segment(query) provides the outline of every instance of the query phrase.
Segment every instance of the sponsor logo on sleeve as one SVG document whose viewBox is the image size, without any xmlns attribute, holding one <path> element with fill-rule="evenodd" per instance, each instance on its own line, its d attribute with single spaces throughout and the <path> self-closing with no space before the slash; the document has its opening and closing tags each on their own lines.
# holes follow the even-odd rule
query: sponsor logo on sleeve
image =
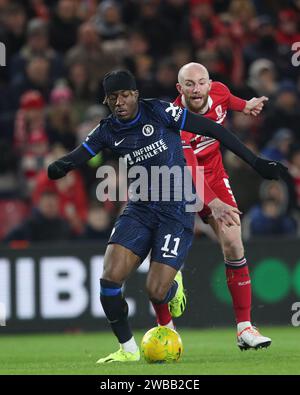
<svg viewBox="0 0 300 395">
<path fill-rule="evenodd" d="M 164 110 L 168 113 L 171 112 L 171 116 L 173 117 L 175 121 L 178 121 L 183 111 L 184 110 L 180 107 L 176 106 L 171 103 L 170 103 L 169 107 Z"/>
</svg>

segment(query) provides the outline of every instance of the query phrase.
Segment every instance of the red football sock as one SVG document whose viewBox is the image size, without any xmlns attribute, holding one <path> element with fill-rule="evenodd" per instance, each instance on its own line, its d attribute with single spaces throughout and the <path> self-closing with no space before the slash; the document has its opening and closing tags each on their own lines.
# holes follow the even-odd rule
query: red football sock
<svg viewBox="0 0 300 395">
<path fill-rule="evenodd" d="M 226 269 L 226 275 L 228 288 L 231 294 L 235 315 L 236 321 L 237 323 L 247 321 L 251 321 L 250 315 L 251 307 L 251 282 L 248 268 L 246 258 L 241 259 L 236 261 L 232 260 L 231 261 L 227 260 L 225 261 Z"/>
<path fill-rule="evenodd" d="M 156 304 L 152 302 L 152 305 L 156 313 L 157 321 L 158 324 L 162 326 L 167 325 L 172 319 L 171 315 L 169 311 L 169 308 L 167 303 L 161 304 Z"/>
</svg>

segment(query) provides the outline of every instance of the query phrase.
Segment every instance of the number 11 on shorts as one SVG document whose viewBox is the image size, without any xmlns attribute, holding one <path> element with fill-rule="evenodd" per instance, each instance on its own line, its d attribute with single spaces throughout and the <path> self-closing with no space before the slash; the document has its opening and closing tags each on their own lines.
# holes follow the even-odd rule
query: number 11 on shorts
<svg viewBox="0 0 300 395">
<path fill-rule="evenodd" d="M 170 243 L 172 235 L 170 234 L 168 234 L 164 236 L 165 241 L 164 246 L 160 250 L 164 252 L 163 256 L 166 257 L 174 257 L 178 255 L 178 249 L 180 241 L 180 239 L 179 237 L 173 238 L 172 242 L 175 244 L 173 244 L 174 248 L 170 250 L 171 246 L 170 247 Z M 169 255 L 165 254 L 167 253 L 171 254 Z"/>
</svg>

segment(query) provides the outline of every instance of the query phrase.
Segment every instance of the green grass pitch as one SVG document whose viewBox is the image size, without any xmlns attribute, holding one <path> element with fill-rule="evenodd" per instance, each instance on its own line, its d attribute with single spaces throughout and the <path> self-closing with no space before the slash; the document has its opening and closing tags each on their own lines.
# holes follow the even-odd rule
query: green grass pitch
<svg viewBox="0 0 300 395">
<path fill-rule="evenodd" d="M 184 349 L 183 357 L 177 363 L 169 364 L 150 365 L 142 360 L 135 363 L 99 365 L 94 364 L 97 359 L 117 349 L 117 344 L 112 334 L 107 332 L 71 334 L 34 335 L 4 335 L 0 337 L 0 374 L 12 375 L 17 374 L 49 374 L 53 375 L 62 374 L 78 375 L 82 374 L 105 375 L 127 374 L 138 375 L 170 374 L 174 375 L 193 374 L 197 375 L 224 374 L 300 374 L 300 327 L 270 327 L 266 328 L 260 328 L 262 333 L 272 338 L 273 342 L 270 348 L 258 350 L 240 351 L 236 345 L 234 328 L 227 329 L 179 330 L 183 341 Z M 140 342 L 144 332 L 135 332 L 136 339 Z"/>
</svg>

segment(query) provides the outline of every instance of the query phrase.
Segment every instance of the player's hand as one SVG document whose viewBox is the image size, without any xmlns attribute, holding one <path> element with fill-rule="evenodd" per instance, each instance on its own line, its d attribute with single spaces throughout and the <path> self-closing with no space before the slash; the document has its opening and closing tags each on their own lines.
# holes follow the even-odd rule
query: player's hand
<svg viewBox="0 0 300 395">
<path fill-rule="evenodd" d="M 63 177 L 72 169 L 72 165 L 71 162 L 68 162 L 61 159 L 58 160 L 52 163 L 48 166 L 48 178 L 54 180 L 59 179 Z"/>
<path fill-rule="evenodd" d="M 213 200 L 207 205 L 210 207 L 212 214 L 213 217 L 220 225 L 222 232 L 225 232 L 227 227 L 228 228 L 232 226 L 240 226 L 240 222 L 239 215 L 242 214 L 238 208 L 234 207 L 231 206 L 221 201 L 221 200 L 217 198 Z"/>
<path fill-rule="evenodd" d="M 264 178 L 270 180 L 277 180 L 281 177 L 282 177 L 288 172 L 288 168 L 279 162 L 263 159 L 258 157 L 255 162 L 254 165 L 254 169 Z"/>
<path fill-rule="evenodd" d="M 247 101 L 244 109 L 243 112 L 246 115 L 251 115 L 255 116 L 259 115 L 262 110 L 264 106 L 264 103 L 269 100 L 268 97 L 264 96 L 257 98 L 255 97 Z"/>
</svg>

